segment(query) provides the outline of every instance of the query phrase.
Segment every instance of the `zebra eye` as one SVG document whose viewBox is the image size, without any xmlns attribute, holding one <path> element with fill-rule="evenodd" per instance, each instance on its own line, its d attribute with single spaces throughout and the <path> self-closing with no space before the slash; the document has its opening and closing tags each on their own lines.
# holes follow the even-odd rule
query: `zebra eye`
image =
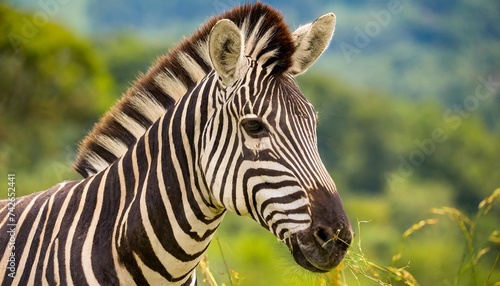
<svg viewBox="0 0 500 286">
<path fill-rule="evenodd" d="M 265 126 L 264 126 L 263 122 L 257 119 L 245 119 L 247 120 L 243 120 L 242 125 L 244 129 L 250 136 L 255 137 L 256 137 L 266 130 Z"/>
</svg>

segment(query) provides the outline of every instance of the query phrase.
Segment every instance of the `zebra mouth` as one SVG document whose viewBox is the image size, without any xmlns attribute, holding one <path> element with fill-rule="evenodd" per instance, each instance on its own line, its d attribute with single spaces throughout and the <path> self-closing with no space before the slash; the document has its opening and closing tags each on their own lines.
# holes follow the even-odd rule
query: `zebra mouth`
<svg viewBox="0 0 500 286">
<path fill-rule="evenodd" d="M 331 270 L 340 264 L 346 253 L 350 242 L 344 242 L 332 241 L 332 243 L 324 244 L 319 244 L 313 235 L 308 230 L 300 233 L 295 234 L 290 237 L 289 247 L 297 264 L 306 269 L 313 272 L 324 273 Z"/>
</svg>

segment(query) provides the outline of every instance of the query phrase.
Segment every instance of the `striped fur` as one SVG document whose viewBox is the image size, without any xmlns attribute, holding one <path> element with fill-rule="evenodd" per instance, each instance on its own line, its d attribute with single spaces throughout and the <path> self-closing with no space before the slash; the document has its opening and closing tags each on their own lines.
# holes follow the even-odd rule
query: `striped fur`
<svg viewBox="0 0 500 286">
<path fill-rule="evenodd" d="M 338 265 L 344 256 L 352 238 L 350 225 L 335 186 L 318 154 L 316 136 L 316 114 L 313 107 L 301 93 L 294 78 L 314 62 L 330 40 L 334 16 L 330 13 L 293 35 L 287 30 L 280 30 L 269 16 L 278 13 L 263 4 L 241 6 L 227 14 L 234 17 L 234 22 L 222 21 L 223 25 L 214 24 L 209 34 L 203 36 L 208 43 L 213 69 L 191 86 L 181 85 L 181 76 L 171 72 L 147 73 L 153 82 L 137 86 L 173 91 L 169 96 L 158 100 L 132 92 L 107 115 L 87 141 L 97 149 L 87 154 L 87 177 L 82 180 L 62 183 L 48 190 L 17 199 L 15 209 L 6 201 L 0 201 L 0 241 L 9 241 L 11 233 L 15 233 L 13 244 L 0 243 L 0 268 L 8 270 L 0 274 L 3 285 L 196 285 L 195 269 L 209 245 L 227 210 L 242 216 L 249 216 L 287 245 L 297 263 L 310 271 L 325 272 Z M 222 28 L 237 26 L 242 32 L 218 39 L 223 32 Z M 221 69 L 237 80 L 228 85 L 221 75 Z M 190 62 L 188 54 L 179 53 L 176 60 Z M 169 101 L 171 105 L 162 112 L 160 100 Z M 192 74 L 183 69 L 183 78 L 191 78 Z M 119 109 L 128 104 L 132 105 L 128 111 Z M 241 42 L 245 43 L 239 52 L 237 44 Z M 263 29 L 272 22 L 274 29 Z M 15 226 L 11 225 L 10 217 L 15 217 Z M 224 64 L 239 67 L 227 69 Z M 168 93 L 156 93 L 159 98 Z M 256 46 L 249 49 L 247 42 Z"/>
<path fill-rule="evenodd" d="M 145 75 L 141 76 L 116 104 L 103 117 L 81 143 L 74 167 L 85 178 L 104 169 L 127 151 L 147 129 L 154 122 L 177 102 L 187 91 L 198 83 L 212 68 L 208 53 L 208 35 L 215 23 L 221 19 L 229 19 L 239 26 L 245 38 L 245 54 L 249 57 L 260 62 L 274 65 L 273 73 L 279 74 L 292 67 L 292 58 L 295 48 L 292 37 L 282 17 L 278 12 L 266 5 L 258 3 L 253 5 L 244 5 L 212 18 L 190 37 L 183 40 L 180 44 L 165 55 L 161 56 Z"/>
</svg>

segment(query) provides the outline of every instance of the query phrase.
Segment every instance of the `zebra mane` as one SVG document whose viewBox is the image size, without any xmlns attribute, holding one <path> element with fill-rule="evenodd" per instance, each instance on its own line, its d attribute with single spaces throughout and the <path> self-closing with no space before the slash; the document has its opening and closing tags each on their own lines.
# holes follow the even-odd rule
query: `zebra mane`
<svg viewBox="0 0 500 286">
<path fill-rule="evenodd" d="M 104 169 L 127 152 L 155 121 L 156 121 L 184 95 L 190 88 L 194 86 L 213 69 L 210 60 L 208 48 L 208 37 L 213 26 L 221 19 L 228 19 L 234 22 L 240 29 L 245 40 L 245 54 L 257 61 L 265 61 L 262 65 L 272 67 L 272 74 L 281 74 L 292 66 L 292 57 L 295 51 L 295 46 L 291 34 L 280 13 L 269 6 L 261 3 L 241 5 L 210 19 L 190 37 L 185 39 L 168 53 L 159 57 L 146 73 L 140 76 L 121 98 L 98 122 L 80 144 L 74 167 L 82 176 L 88 177 Z"/>
</svg>

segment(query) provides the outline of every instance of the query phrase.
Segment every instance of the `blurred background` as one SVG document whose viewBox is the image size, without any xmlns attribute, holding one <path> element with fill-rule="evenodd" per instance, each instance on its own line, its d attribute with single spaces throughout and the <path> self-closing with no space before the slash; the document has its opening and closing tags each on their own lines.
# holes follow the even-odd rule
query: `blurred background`
<svg viewBox="0 0 500 286">
<path fill-rule="evenodd" d="M 500 1 L 363 0 L 313 1 L 263 1 L 282 11 L 292 30 L 331 11 L 337 15 L 336 31 L 329 49 L 309 71 L 298 78 L 302 91 L 317 108 L 320 120 L 318 141 L 321 155 L 339 190 L 357 236 L 351 249 L 376 264 L 408 270 L 421 285 L 496 285 L 500 279 L 499 252 L 500 209 L 497 203 L 487 214 L 478 210 L 478 204 L 500 186 Z M 0 184 L 7 187 L 7 173 L 16 173 L 17 197 L 45 189 L 61 181 L 80 178 L 71 168 L 79 142 L 98 119 L 154 60 L 192 32 L 211 16 L 245 1 L 229 0 L 201 1 L 118 0 L 108 1 L 84 0 L 0 1 Z M 229 285 L 295 285 L 330 284 L 336 281 L 305 274 L 295 265 L 285 246 L 251 220 L 228 214 L 208 252 L 210 268 L 217 281 Z M 367 267 L 370 280 L 352 267 L 343 266 L 339 279 L 349 285 L 378 285 L 381 281 L 401 285 L 396 276 L 376 273 Z M 0 198 L 7 198 L 7 191 L 0 192 Z M 416 230 L 409 236 L 408 229 Z"/>
</svg>

